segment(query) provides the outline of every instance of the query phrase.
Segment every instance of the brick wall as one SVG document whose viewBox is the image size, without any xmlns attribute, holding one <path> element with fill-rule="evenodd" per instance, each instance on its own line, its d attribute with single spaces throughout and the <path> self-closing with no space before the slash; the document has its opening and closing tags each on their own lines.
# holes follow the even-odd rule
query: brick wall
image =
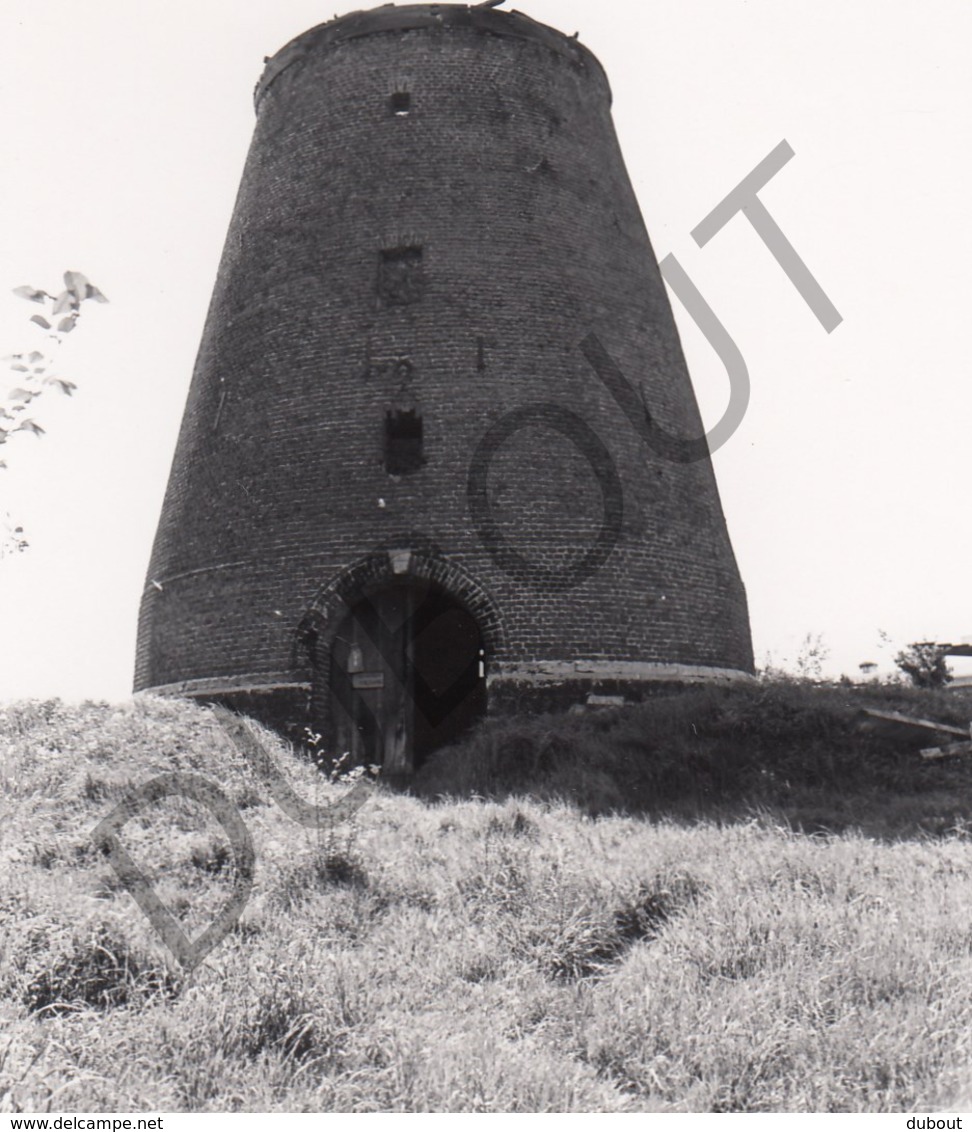
<svg viewBox="0 0 972 1132">
<path fill-rule="evenodd" d="M 667 430 L 692 437 L 703 431 L 665 291 L 613 130 L 608 83 L 597 61 L 573 40 L 507 12 L 414 6 L 341 19 L 301 36 L 270 62 L 258 92 L 257 121 L 201 345 L 150 564 L 140 620 L 136 688 L 299 685 L 306 678 L 298 628 L 352 569 L 372 569 L 390 547 L 416 549 L 409 569 L 435 570 L 476 591 L 491 621 L 488 663 L 515 673 L 516 665 L 545 660 L 640 661 L 752 671 L 746 604 L 709 461 L 675 465 L 648 450 L 586 361 L 579 343 L 593 331 Z M 550 424 L 575 413 L 609 458 L 623 493 L 607 501 L 618 542 L 597 570 L 574 587 L 556 580 L 603 532 L 606 502 L 591 462 L 565 430 Z M 484 477 L 493 535 L 507 549 L 500 565 L 482 542 L 468 498 L 470 459 L 488 431 L 510 412 L 540 402 L 556 407 L 504 440 Z M 424 464 L 416 472 L 392 478 L 384 467 L 385 419 L 394 411 L 421 416 Z"/>
</svg>

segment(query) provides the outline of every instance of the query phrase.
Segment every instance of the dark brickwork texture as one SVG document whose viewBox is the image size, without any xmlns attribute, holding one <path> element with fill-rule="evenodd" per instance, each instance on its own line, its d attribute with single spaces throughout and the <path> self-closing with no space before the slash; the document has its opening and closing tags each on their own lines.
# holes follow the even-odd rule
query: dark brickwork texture
<svg viewBox="0 0 972 1132">
<path fill-rule="evenodd" d="M 457 7 L 454 21 L 430 18 L 431 8 L 383 9 L 383 21 L 343 40 L 340 20 L 305 34 L 271 61 L 258 92 L 257 121 L 197 361 L 153 551 L 140 619 L 136 689 L 246 676 L 253 684 L 308 680 L 297 626 L 381 547 L 420 550 L 410 565 L 475 591 L 493 623 L 486 632 L 487 665 L 548 660 L 639 661 L 753 670 L 747 610 L 710 463 L 674 464 L 648 450 L 579 351 L 582 338 L 594 331 L 667 431 L 694 437 L 703 429 L 666 294 L 614 132 L 607 81 L 593 55 L 550 29 L 494 10 L 486 31 Z M 603 566 L 573 588 L 539 585 L 526 570 L 501 570 L 475 531 L 466 494 L 470 457 L 488 428 L 511 410 L 539 401 L 564 406 L 593 428 L 611 455 L 624 489 L 620 540 Z M 494 455 L 487 490 L 497 530 L 528 563 L 563 568 L 589 546 L 603 524 L 604 501 L 588 460 L 567 437 L 540 422 L 513 434 Z M 423 466 L 394 479 L 384 467 L 386 417 L 395 412 L 421 416 Z M 407 115 L 393 112 L 394 93 L 409 93 Z"/>
</svg>

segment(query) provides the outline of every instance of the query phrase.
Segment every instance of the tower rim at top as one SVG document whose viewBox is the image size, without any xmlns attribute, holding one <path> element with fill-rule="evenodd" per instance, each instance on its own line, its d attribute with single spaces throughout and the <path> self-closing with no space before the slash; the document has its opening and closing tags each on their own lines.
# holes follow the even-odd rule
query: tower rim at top
<svg viewBox="0 0 972 1132">
<path fill-rule="evenodd" d="M 576 35 L 569 36 L 520 12 L 479 5 L 426 3 L 401 5 L 387 4 L 376 8 L 353 11 L 316 26 L 297 36 L 265 61 L 265 66 L 254 92 L 255 107 L 259 108 L 262 97 L 279 75 L 293 63 L 310 52 L 337 46 L 353 40 L 376 34 L 417 30 L 468 29 L 480 34 L 530 41 L 541 44 L 580 67 L 595 72 L 606 88 L 609 102 L 611 97 L 610 87 L 604 67 L 590 49 L 580 43 Z"/>
</svg>

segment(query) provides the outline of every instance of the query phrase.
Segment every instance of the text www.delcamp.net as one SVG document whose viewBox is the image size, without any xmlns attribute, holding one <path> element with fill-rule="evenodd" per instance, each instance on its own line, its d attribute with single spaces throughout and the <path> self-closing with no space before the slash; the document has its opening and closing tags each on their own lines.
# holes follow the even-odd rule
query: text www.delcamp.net
<svg viewBox="0 0 972 1132">
<path fill-rule="evenodd" d="M 57 1117 L 52 1119 L 44 1118 L 10 1118 L 10 1129 L 17 1130 L 44 1132 L 81 1132 L 81 1130 L 93 1130 L 93 1132 L 119 1132 L 133 1130 L 163 1130 L 163 1117 L 132 1120 L 128 1118 Z"/>
</svg>

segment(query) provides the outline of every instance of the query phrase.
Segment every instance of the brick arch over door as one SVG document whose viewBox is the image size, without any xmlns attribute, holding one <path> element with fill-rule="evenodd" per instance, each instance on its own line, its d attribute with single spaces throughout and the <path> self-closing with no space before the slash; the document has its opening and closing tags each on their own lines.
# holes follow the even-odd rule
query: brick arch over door
<svg viewBox="0 0 972 1132">
<path fill-rule="evenodd" d="M 318 711 L 324 706 L 317 698 L 329 686 L 331 645 L 341 623 L 360 597 L 389 585 L 417 582 L 430 583 L 439 587 L 473 616 L 481 633 L 487 668 L 491 662 L 506 654 L 506 637 L 501 616 L 492 596 L 464 569 L 437 554 L 425 552 L 388 550 L 369 554 L 328 580 L 318 591 L 298 625 L 295 638 L 294 668 L 310 677 L 314 686 L 315 707 Z"/>
</svg>

